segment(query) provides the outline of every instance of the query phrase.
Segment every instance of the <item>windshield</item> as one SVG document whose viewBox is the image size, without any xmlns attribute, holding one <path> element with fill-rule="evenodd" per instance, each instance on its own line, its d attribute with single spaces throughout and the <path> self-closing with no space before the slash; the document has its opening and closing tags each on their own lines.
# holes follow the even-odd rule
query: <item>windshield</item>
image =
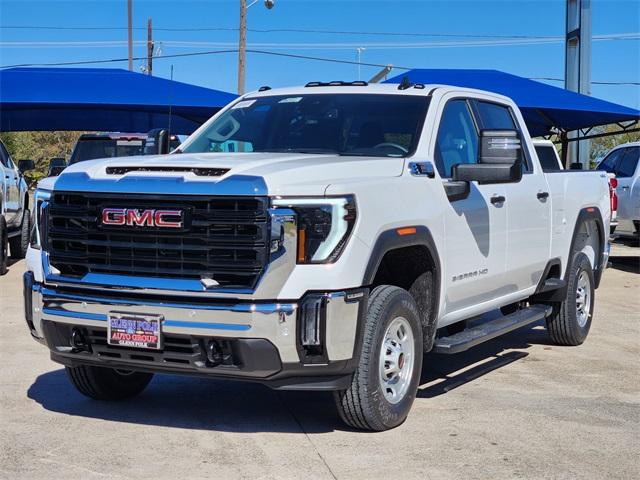
<svg viewBox="0 0 640 480">
<path fill-rule="evenodd" d="M 302 95 L 272 96 L 245 99 L 235 104 L 201 132 L 186 142 L 182 149 L 184 153 L 207 152 L 288 152 L 390 157 L 402 157 L 412 154 L 416 147 L 430 98 L 424 96 L 368 94 L 306 94 Z"/>
<path fill-rule="evenodd" d="M 145 139 L 121 139 L 99 138 L 81 138 L 76 145 L 70 159 L 70 164 L 93 159 L 116 157 L 124 157 L 144 154 Z"/>
</svg>

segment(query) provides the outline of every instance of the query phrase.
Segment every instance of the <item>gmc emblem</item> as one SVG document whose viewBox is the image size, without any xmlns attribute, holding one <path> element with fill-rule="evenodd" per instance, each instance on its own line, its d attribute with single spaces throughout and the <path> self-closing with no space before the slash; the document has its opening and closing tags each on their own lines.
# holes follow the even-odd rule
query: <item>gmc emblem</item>
<svg viewBox="0 0 640 480">
<path fill-rule="evenodd" d="M 133 208 L 104 208 L 102 211 L 102 224 L 112 226 L 152 227 L 165 228 L 173 228 L 178 229 L 183 227 L 184 221 L 183 210 L 155 209 L 150 209 L 140 210 Z"/>
</svg>

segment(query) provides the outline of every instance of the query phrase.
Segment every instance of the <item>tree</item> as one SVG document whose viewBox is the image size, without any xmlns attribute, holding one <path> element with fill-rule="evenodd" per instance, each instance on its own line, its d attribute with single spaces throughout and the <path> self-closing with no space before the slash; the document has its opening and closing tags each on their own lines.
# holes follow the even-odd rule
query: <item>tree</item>
<svg viewBox="0 0 640 480">
<path fill-rule="evenodd" d="M 68 160 L 74 146 L 82 132 L 52 131 L 54 132 L 12 132 L 0 133 L 0 138 L 16 163 L 20 160 L 25 159 L 31 159 L 35 161 L 36 167 L 34 171 L 28 172 L 25 176 L 32 188 L 38 181 L 46 176 L 48 169 L 50 159 L 54 157 L 63 157 Z"/>
</svg>

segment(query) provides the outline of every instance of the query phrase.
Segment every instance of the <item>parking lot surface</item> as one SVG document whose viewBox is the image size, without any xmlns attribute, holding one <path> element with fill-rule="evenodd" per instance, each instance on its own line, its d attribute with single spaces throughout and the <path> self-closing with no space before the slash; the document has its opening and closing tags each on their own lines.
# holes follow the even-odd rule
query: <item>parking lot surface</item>
<svg viewBox="0 0 640 480">
<path fill-rule="evenodd" d="M 46 349 L 31 339 L 23 319 L 21 276 L 24 262 L 13 263 L 8 274 L 0 279 L 0 477 L 10 479 L 81 478 L 85 479 L 168 478 L 198 479 L 225 478 L 272 479 L 299 478 L 394 478 L 405 479 L 590 478 L 597 479 L 640 478 L 640 251 L 622 242 L 615 242 L 611 264 L 596 295 L 596 309 L 590 336 L 581 347 L 558 347 L 550 344 L 542 323 L 513 333 L 456 356 L 426 355 L 420 392 L 407 421 L 396 430 L 380 433 L 357 432 L 344 427 L 337 418 L 330 393 L 276 392 L 259 385 L 172 376 L 156 376 L 147 390 L 136 399 L 111 404 L 92 401 L 77 393 L 66 379 L 63 367 L 50 361 Z"/>
</svg>

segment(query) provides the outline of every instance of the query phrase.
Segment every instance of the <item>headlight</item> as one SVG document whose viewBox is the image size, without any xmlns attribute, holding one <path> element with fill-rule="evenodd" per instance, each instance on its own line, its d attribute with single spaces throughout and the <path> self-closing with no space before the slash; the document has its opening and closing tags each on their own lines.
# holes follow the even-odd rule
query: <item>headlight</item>
<svg viewBox="0 0 640 480">
<path fill-rule="evenodd" d="M 41 249 L 41 234 L 43 211 L 46 207 L 51 196 L 51 192 L 44 190 L 36 190 L 34 197 L 35 208 L 33 214 L 34 215 L 33 222 L 33 226 L 31 236 L 31 248 Z"/>
<path fill-rule="evenodd" d="M 343 197 L 293 198 L 277 198 L 272 201 L 273 207 L 284 207 L 291 208 L 297 215 L 298 244 L 296 257 L 299 264 L 332 263 L 337 260 L 345 246 L 356 220 L 356 211 L 355 200 L 353 196 Z"/>
</svg>

